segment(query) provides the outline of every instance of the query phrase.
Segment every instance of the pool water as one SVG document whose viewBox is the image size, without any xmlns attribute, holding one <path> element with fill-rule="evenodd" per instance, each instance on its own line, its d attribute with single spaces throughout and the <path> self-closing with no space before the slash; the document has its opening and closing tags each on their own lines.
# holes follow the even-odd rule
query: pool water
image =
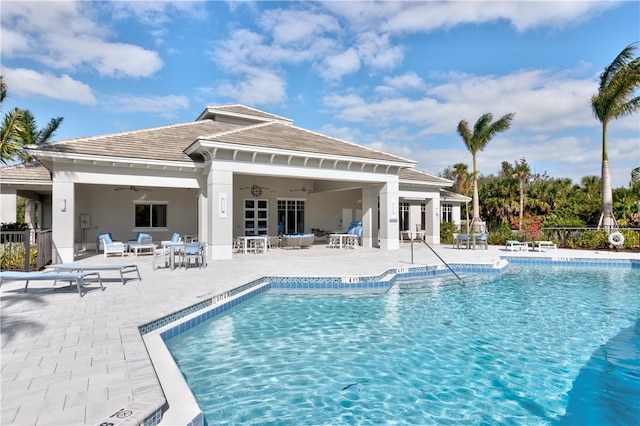
<svg viewBox="0 0 640 426">
<path fill-rule="evenodd" d="M 638 328 L 640 305 L 640 270 L 619 268 L 525 267 L 498 276 L 489 274 L 466 278 L 464 284 L 446 277 L 398 283 L 384 295 L 332 296 L 307 296 L 266 293 L 166 341 L 168 347 L 200 404 L 208 424 L 338 425 L 343 424 L 487 424 L 550 425 L 561 424 L 632 424 L 640 417 L 640 366 Z"/>
</svg>

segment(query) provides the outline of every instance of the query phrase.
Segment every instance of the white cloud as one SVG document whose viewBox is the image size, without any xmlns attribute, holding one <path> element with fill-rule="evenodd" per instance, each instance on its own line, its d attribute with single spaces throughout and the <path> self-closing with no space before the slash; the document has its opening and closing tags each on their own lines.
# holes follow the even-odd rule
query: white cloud
<svg viewBox="0 0 640 426">
<path fill-rule="evenodd" d="M 323 63 L 323 68 L 322 73 L 325 78 L 332 79 L 338 79 L 346 75 L 354 73 L 359 69 L 361 64 L 359 56 L 355 48 L 350 48 L 340 53 L 326 57 Z"/>
<path fill-rule="evenodd" d="M 249 68 L 245 67 L 242 71 L 243 79 L 237 83 L 233 83 L 229 81 L 222 82 L 214 91 L 218 94 L 233 99 L 238 102 L 249 105 L 257 105 L 274 104 L 280 102 L 285 98 L 286 86 L 285 80 L 275 73 L 268 70 L 256 68 Z"/>
<path fill-rule="evenodd" d="M 40 73 L 35 70 L 3 68 L 2 71 L 6 83 L 10 91 L 20 96 L 29 97 L 43 96 L 49 98 L 64 101 L 69 101 L 89 105 L 95 104 L 96 100 L 89 86 L 74 79 L 67 75 L 57 76 L 50 73 Z"/>
<path fill-rule="evenodd" d="M 108 109 L 122 113 L 127 112 L 138 112 L 151 113 L 168 118 L 174 118 L 178 116 L 178 111 L 189 108 L 189 101 L 187 97 L 171 95 L 165 96 L 135 96 L 124 94 L 119 94 L 108 97 L 106 104 Z"/>
<path fill-rule="evenodd" d="M 266 31 L 271 33 L 274 43 L 281 46 L 298 50 L 301 47 L 307 49 L 320 38 L 326 35 L 340 32 L 340 27 L 335 17 L 329 15 L 308 10 L 273 9 L 265 11 L 260 20 L 260 26 Z"/>
<path fill-rule="evenodd" d="M 380 24 L 383 31 L 388 31 L 392 33 L 413 32 L 427 32 L 439 29 L 448 29 L 463 24 L 481 24 L 495 22 L 499 20 L 506 20 L 517 30 L 521 32 L 540 27 L 560 28 L 573 25 L 605 10 L 616 6 L 614 2 L 578 1 L 568 1 L 546 2 L 542 8 L 540 2 L 532 1 L 468 1 L 428 2 L 410 2 L 402 3 L 402 8 L 389 15 L 385 22 Z"/>
<path fill-rule="evenodd" d="M 135 45 L 110 41 L 111 31 L 92 17 L 93 10 L 87 5 L 80 2 L 11 2 L 3 2 L 2 17 L 3 55 L 35 60 L 51 68 L 76 72 L 80 69 L 93 69 L 106 76 L 142 77 L 152 75 L 164 65 L 157 53 Z"/>
<path fill-rule="evenodd" d="M 360 35 L 358 38 L 356 47 L 360 57 L 364 63 L 378 69 L 392 69 L 401 63 L 404 56 L 402 47 L 396 46 L 391 46 L 388 34 L 378 34 L 372 31 L 368 31 Z"/>
</svg>

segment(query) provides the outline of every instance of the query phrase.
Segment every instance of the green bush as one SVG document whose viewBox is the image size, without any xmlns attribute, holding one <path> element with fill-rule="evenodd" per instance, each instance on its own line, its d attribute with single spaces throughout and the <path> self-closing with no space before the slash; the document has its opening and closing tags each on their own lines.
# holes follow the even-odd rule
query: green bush
<svg viewBox="0 0 640 426">
<path fill-rule="evenodd" d="M 492 232 L 489 234 L 488 243 L 492 245 L 504 245 L 506 242 L 506 240 L 522 240 L 522 238 L 514 234 L 509 223 L 505 222 L 502 222 L 497 231 Z"/>
<path fill-rule="evenodd" d="M 457 231 L 457 228 L 450 222 L 442 222 L 440 226 L 440 243 L 453 243 L 453 233 Z"/>
<path fill-rule="evenodd" d="M 25 262 L 25 249 L 23 243 L 4 243 L 0 245 L 0 270 L 23 270 Z M 30 269 L 35 271 L 37 263 L 37 247 L 31 247 L 30 252 Z"/>
</svg>

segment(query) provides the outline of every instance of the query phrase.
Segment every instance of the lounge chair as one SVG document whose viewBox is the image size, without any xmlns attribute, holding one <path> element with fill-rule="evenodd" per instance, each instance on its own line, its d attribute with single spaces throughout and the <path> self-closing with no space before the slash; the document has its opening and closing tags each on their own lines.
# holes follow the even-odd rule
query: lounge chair
<svg viewBox="0 0 640 426">
<path fill-rule="evenodd" d="M 542 248 L 546 248 L 548 250 L 549 248 L 553 248 L 555 252 L 556 250 L 557 252 L 557 245 L 551 241 L 534 241 L 533 248 L 534 252 L 537 246 L 539 252 L 541 252 Z"/>
<path fill-rule="evenodd" d="M 505 244 L 505 250 L 509 249 L 509 250 L 513 252 L 516 247 L 521 251 L 524 248 L 526 251 L 528 248 L 528 244 L 527 242 L 523 242 L 516 240 L 507 240 Z"/>
<path fill-rule="evenodd" d="M 133 264 L 78 264 L 68 263 L 66 264 L 56 264 L 48 265 L 47 268 L 55 270 L 57 272 L 76 272 L 99 271 L 118 271 L 123 285 L 125 284 L 125 274 L 133 272 L 137 275 L 138 280 L 142 280 L 137 265 Z"/>
<path fill-rule="evenodd" d="M 120 254 L 123 258 L 127 247 L 127 245 L 119 241 L 112 241 L 110 234 L 102 234 L 100 237 L 102 248 L 104 251 L 104 255 L 105 259 L 109 254 Z"/>
<path fill-rule="evenodd" d="M 104 291 L 104 287 L 102 281 L 98 272 L 28 272 L 4 271 L 0 273 L 0 283 L 12 281 L 25 281 L 25 286 L 24 290 L 26 293 L 29 281 L 54 281 L 54 286 L 57 281 L 67 281 L 71 284 L 75 282 L 80 297 L 82 297 L 82 287 L 84 287 L 86 278 L 94 279 L 98 281 L 102 290 Z"/>
</svg>

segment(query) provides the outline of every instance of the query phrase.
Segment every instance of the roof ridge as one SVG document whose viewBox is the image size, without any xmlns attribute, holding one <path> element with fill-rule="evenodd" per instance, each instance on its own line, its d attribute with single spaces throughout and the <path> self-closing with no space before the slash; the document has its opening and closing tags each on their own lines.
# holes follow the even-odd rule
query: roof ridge
<svg viewBox="0 0 640 426">
<path fill-rule="evenodd" d="M 293 120 L 280 115 L 269 112 L 252 107 L 242 104 L 237 103 L 235 104 L 228 104 L 208 105 L 205 107 L 205 111 L 209 109 L 221 109 L 225 108 L 238 107 L 243 108 L 271 117 L 272 120 L 278 120 L 290 122 L 293 122 Z M 266 118 L 265 116 L 260 118 Z"/>
<path fill-rule="evenodd" d="M 241 132 L 247 130 L 254 129 L 274 124 L 279 124 L 275 121 L 267 121 L 269 122 L 258 123 L 253 125 L 245 126 L 235 129 L 217 133 L 200 136 L 199 138 L 206 138 L 206 139 L 224 136 Z"/>
</svg>

